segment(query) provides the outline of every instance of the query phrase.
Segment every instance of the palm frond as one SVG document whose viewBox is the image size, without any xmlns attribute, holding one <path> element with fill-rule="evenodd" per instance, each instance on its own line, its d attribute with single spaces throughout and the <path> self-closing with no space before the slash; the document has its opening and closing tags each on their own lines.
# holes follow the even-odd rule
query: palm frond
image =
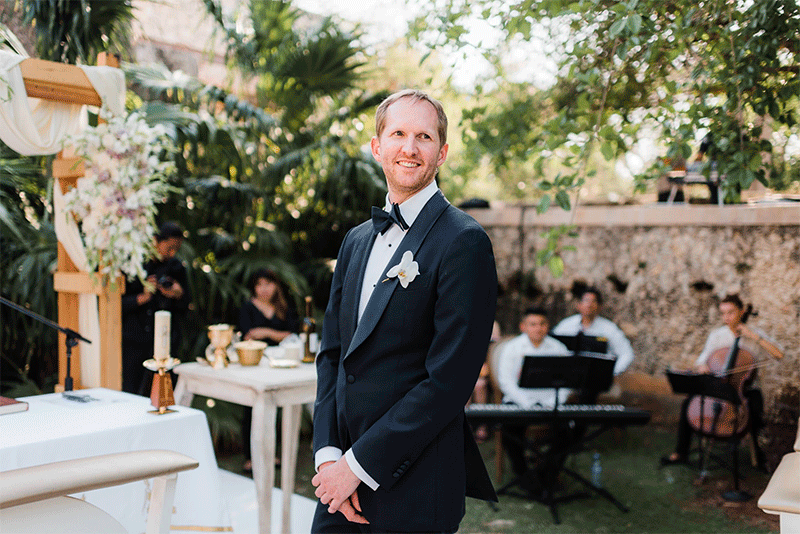
<svg viewBox="0 0 800 534">
<path fill-rule="evenodd" d="M 9 49 L 15 53 L 22 56 L 29 56 L 23 44 L 11 30 L 4 24 L 0 21 L 0 49 Z"/>
<path fill-rule="evenodd" d="M 37 37 L 37 55 L 41 58 L 59 62 L 93 64 L 97 53 L 101 51 L 110 51 L 126 55 L 129 48 L 130 24 L 133 18 L 132 5 L 131 0 L 29 0 L 22 3 L 25 15 L 24 22 L 35 26 Z"/>
</svg>

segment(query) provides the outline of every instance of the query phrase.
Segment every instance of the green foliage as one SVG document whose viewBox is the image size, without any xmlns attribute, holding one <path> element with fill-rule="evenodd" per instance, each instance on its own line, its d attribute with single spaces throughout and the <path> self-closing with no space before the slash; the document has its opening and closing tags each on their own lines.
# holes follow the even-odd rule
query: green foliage
<svg viewBox="0 0 800 534">
<path fill-rule="evenodd" d="M 22 3 L 25 14 L 24 23 L 33 25 L 36 29 L 38 58 L 73 64 L 80 62 L 84 64 L 94 64 L 96 56 L 99 52 L 108 51 L 125 55 L 128 48 L 130 22 L 133 17 L 131 0 L 28 0 Z"/>
<path fill-rule="evenodd" d="M 498 66 L 493 84 L 478 84 L 479 93 L 482 87 L 496 87 L 479 96 L 480 105 L 464 112 L 465 142 L 475 161 L 488 161 L 498 175 L 514 166 L 533 165 L 533 180 L 545 194 L 538 199 L 541 211 L 554 203 L 567 210 L 574 205 L 582 185 L 596 169 L 592 157 L 595 153 L 612 162 L 635 146 L 644 128 L 660 132 L 669 158 L 689 157 L 696 139 L 711 131 L 714 143 L 708 155 L 726 177 L 722 191 L 729 202 L 756 180 L 776 188 L 796 180 L 798 160 L 775 148 L 772 141 L 798 135 L 800 80 L 800 8 L 794 0 L 757 0 L 741 3 L 718 0 L 689 1 L 633 0 L 524 0 L 512 3 L 495 0 L 439 0 L 416 22 L 412 37 L 428 45 L 448 43 L 460 48 L 476 47 L 464 37 L 477 17 L 505 37 L 505 44 L 480 49 L 492 65 Z M 539 38 L 558 66 L 555 84 L 539 92 L 524 84 L 509 84 L 502 69 L 502 55 L 516 44 Z M 657 165 L 637 183 L 639 191 L 665 168 Z"/>
<path fill-rule="evenodd" d="M 0 142 L 0 293 L 6 298 L 51 319 L 55 319 L 55 298 L 52 273 L 55 267 L 56 253 L 56 240 L 49 208 L 48 180 L 43 172 L 45 157 L 20 157 Z M 8 393 L 33 394 L 50 384 L 57 344 L 56 331 L 6 306 L 0 306 L 0 374 L 3 378 L 3 390 Z"/>
<path fill-rule="evenodd" d="M 264 107 L 281 108 L 283 126 L 298 134 L 303 134 L 308 119 L 317 108 L 317 99 L 334 96 L 338 93 L 352 89 L 359 80 L 364 61 L 358 58 L 362 51 L 356 46 L 357 36 L 343 31 L 329 18 L 301 30 L 297 23 L 300 13 L 291 3 L 283 0 L 251 0 L 249 7 L 252 32 L 245 34 L 237 32 L 235 22 L 225 17 L 219 4 L 214 0 L 203 0 L 229 40 L 228 57 L 245 74 L 258 78 L 259 101 Z"/>
<path fill-rule="evenodd" d="M 183 331 L 183 346 L 174 348 L 174 354 L 189 361 L 202 354 L 207 344 L 206 325 L 218 322 L 237 323 L 237 308 L 247 296 L 246 282 L 257 268 L 271 268 L 282 277 L 301 314 L 301 299 L 312 293 L 318 313 L 326 306 L 331 275 L 331 262 L 347 229 L 368 217 L 370 203 L 382 203 L 386 190 L 381 171 L 370 155 L 360 152 L 362 119 L 385 95 L 364 92 L 358 88 L 363 61 L 357 37 L 340 30 L 330 19 L 301 30 L 296 11 L 289 2 L 252 0 L 252 32 L 238 33 L 213 0 L 205 2 L 230 42 L 231 67 L 259 81 L 258 105 L 183 74 L 159 66 L 122 64 L 131 88 L 126 101 L 129 110 L 139 109 L 150 123 L 164 124 L 178 151 L 161 156 L 174 159 L 178 170 L 159 209 L 159 221 L 176 220 L 187 230 L 187 238 L 177 256 L 186 263 L 193 305 Z M 56 255 L 43 158 L 22 158 L 7 150 L 0 155 L 0 207 L 2 294 L 52 318 L 55 314 L 52 274 Z M 101 42 L 114 42 L 130 18 L 130 2 L 56 1 L 27 3 L 28 22 L 38 24 L 41 57 L 87 63 L 101 49 L 83 32 L 87 23 Z M 1 312 L 3 335 L 3 364 L 3 388 L 13 382 L 42 388 L 52 384 L 57 344 L 42 329 Z M 49 362 L 47 369 L 37 369 L 36 361 Z"/>
<path fill-rule="evenodd" d="M 25 55 L 25 48 L 21 41 L 13 33 L 6 25 L 0 22 L 0 49 L 7 49 L 19 55 Z"/>
<path fill-rule="evenodd" d="M 218 88 L 203 86 L 186 77 L 175 77 L 159 68 L 123 65 L 138 91 L 147 98 L 160 98 L 143 104 L 141 108 L 149 121 L 165 124 L 179 150 L 175 157 L 179 171 L 175 192 L 161 210 L 162 218 L 180 220 L 189 231 L 191 237 L 181 253 L 191 267 L 190 281 L 193 295 L 202 295 L 196 305 L 201 323 L 236 320 L 235 309 L 245 296 L 242 288 L 250 273 L 260 266 L 273 268 L 286 280 L 296 299 L 309 292 L 305 276 L 321 283 L 312 286 L 318 308 L 326 304 L 330 269 L 325 259 L 334 257 L 346 230 L 365 219 L 371 203 L 382 203 L 386 190 L 381 172 L 371 155 L 360 153 L 354 138 L 338 133 L 355 117 L 377 105 L 384 95 L 344 95 L 332 112 L 305 126 L 308 136 L 295 135 L 280 119 Z M 248 268 L 236 275 L 237 261 Z"/>
</svg>

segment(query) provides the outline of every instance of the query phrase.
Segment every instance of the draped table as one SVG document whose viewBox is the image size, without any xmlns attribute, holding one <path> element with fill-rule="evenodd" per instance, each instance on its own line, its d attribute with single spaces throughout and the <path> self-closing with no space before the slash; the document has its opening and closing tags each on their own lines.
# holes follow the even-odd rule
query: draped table
<svg viewBox="0 0 800 534">
<path fill-rule="evenodd" d="M 176 403 L 186 406 L 190 405 L 195 394 L 252 407 L 251 450 L 253 473 L 258 503 L 258 521 L 260 534 L 269 534 L 271 523 L 271 494 L 275 476 L 274 459 L 275 455 L 277 407 L 283 408 L 282 423 L 281 485 L 282 493 L 282 533 L 289 534 L 291 497 L 294 491 L 294 485 L 302 405 L 314 401 L 316 394 L 316 367 L 312 364 L 302 364 L 293 368 L 271 368 L 266 358 L 262 358 L 260 366 L 246 366 L 233 362 L 227 368 L 215 369 L 209 365 L 197 363 L 184 363 L 173 369 L 179 376 L 174 393 Z"/>
<path fill-rule="evenodd" d="M 173 450 L 192 457 L 200 463 L 197 469 L 179 474 L 174 498 L 171 532 L 232 532 L 229 514 L 221 491 L 219 474 L 205 414 L 201 411 L 182 406 L 172 407 L 176 412 L 163 415 L 148 413 L 153 409 L 148 398 L 102 388 L 94 388 L 70 392 L 86 402 L 65 399 L 60 393 L 34 396 L 23 398 L 30 405 L 27 411 L 0 415 L 0 471 L 110 453 L 154 449 Z M 146 480 L 87 492 L 74 496 L 85 500 L 110 514 L 132 534 L 145 532 L 151 488 L 150 480 Z"/>
</svg>

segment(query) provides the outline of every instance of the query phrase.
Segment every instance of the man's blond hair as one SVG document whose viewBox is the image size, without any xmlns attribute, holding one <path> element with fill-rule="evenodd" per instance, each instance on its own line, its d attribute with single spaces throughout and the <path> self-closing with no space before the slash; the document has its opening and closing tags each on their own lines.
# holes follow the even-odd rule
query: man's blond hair
<svg viewBox="0 0 800 534">
<path fill-rule="evenodd" d="M 380 103 L 376 112 L 376 134 L 379 138 L 385 127 L 387 111 L 390 106 L 399 100 L 405 98 L 411 98 L 413 102 L 425 101 L 431 104 L 435 109 L 437 113 L 437 132 L 439 137 L 440 147 L 444 146 L 446 143 L 448 120 L 443 107 L 440 102 L 421 90 L 413 89 L 406 89 L 393 93 Z"/>
</svg>

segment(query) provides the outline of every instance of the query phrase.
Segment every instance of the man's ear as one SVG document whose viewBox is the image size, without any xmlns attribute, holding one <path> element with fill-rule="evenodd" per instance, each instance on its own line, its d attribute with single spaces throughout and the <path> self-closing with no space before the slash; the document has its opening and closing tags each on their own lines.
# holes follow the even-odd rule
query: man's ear
<svg viewBox="0 0 800 534">
<path fill-rule="evenodd" d="M 445 161 L 448 153 L 449 146 L 450 145 L 446 144 L 440 148 L 438 157 L 437 162 L 437 167 L 441 166 Z"/>
<path fill-rule="evenodd" d="M 373 136 L 370 143 L 372 154 L 375 159 L 379 161 L 380 159 L 380 142 L 377 136 Z"/>
</svg>

